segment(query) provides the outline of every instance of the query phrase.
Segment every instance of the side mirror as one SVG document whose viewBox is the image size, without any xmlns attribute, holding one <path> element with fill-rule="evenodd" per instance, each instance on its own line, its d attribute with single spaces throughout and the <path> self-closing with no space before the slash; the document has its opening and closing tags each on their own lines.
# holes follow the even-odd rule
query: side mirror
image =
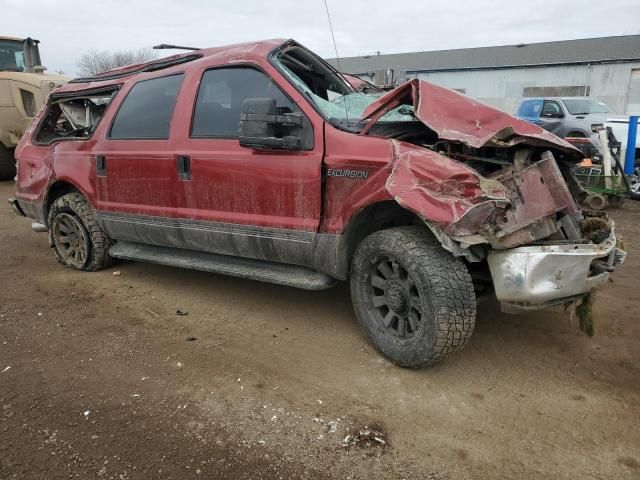
<svg viewBox="0 0 640 480">
<path fill-rule="evenodd" d="M 301 113 L 290 113 L 281 115 L 277 115 L 276 102 L 275 98 L 252 98 L 244 101 L 241 112 L 239 128 L 239 142 L 241 146 L 257 150 L 301 150 L 303 146 L 303 130 L 304 118 Z"/>
</svg>

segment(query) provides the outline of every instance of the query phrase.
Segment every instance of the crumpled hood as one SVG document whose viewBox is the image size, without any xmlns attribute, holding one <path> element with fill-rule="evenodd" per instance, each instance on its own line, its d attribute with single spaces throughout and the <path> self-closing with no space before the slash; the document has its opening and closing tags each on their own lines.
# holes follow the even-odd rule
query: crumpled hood
<svg viewBox="0 0 640 480">
<path fill-rule="evenodd" d="M 485 146 L 511 146 L 520 143 L 559 149 L 578 158 L 582 157 L 580 151 L 564 140 L 531 123 L 517 118 L 509 114 L 458 92 L 420 80 L 411 80 L 381 97 L 366 108 L 362 116 L 362 122 L 369 120 L 360 134 L 366 134 L 375 123 L 387 112 L 403 104 L 412 105 L 417 119 L 436 132 L 441 139 L 461 142 L 471 147 L 478 148 Z"/>
<path fill-rule="evenodd" d="M 565 159 L 575 161 L 582 157 L 581 152 L 567 142 L 537 126 L 451 90 L 414 79 L 381 97 L 363 112 L 365 126 L 359 134 L 365 135 L 382 116 L 401 105 L 412 105 L 416 117 L 443 140 L 462 143 L 474 148 L 487 147 L 511 147 L 517 145 L 542 147 L 548 149 L 536 163 L 528 164 L 523 160 L 485 177 L 463 162 L 427 148 L 397 140 L 392 140 L 391 172 L 386 183 L 386 189 L 400 205 L 416 213 L 431 225 L 435 225 L 452 238 L 461 239 L 480 234 L 473 242 L 488 242 L 495 248 L 508 248 L 528 243 L 547 236 L 557 230 L 555 216 L 557 212 L 574 215 L 580 211 L 563 178 L 552 152 L 561 153 Z M 524 148 L 517 155 L 526 154 L 528 149 Z"/>
</svg>

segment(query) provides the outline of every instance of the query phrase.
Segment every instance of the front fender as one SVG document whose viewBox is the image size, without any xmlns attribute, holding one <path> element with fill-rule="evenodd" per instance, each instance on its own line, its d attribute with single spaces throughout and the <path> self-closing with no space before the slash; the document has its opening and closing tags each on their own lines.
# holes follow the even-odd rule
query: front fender
<svg viewBox="0 0 640 480">
<path fill-rule="evenodd" d="M 437 224 L 449 233 L 455 233 L 459 235 L 469 235 L 475 233 L 481 224 L 498 205 L 508 205 L 507 190 L 500 182 L 482 177 L 474 170 L 459 162 L 431 150 L 419 148 L 403 142 L 393 141 L 393 161 L 391 173 L 386 182 L 386 189 L 400 205 L 415 213 L 425 220 Z"/>
</svg>

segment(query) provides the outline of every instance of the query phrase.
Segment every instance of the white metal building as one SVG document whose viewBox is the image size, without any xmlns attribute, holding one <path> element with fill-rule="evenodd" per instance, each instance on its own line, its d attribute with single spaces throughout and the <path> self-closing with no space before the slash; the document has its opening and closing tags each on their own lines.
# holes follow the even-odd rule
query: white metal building
<svg viewBox="0 0 640 480">
<path fill-rule="evenodd" d="M 490 47 L 340 58 L 340 66 L 343 72 L 353 74 L 377 84 L 397 84 L 408 79 L 417 78 L 460 91 L 513 114 L 522 97 L 543 96 L 591 96 L 602 100 L 618 113 L 640 113 L 640 35 L 621 36 Z M 337 66 L 334 58 L 329 62 Z"/>
</svg>

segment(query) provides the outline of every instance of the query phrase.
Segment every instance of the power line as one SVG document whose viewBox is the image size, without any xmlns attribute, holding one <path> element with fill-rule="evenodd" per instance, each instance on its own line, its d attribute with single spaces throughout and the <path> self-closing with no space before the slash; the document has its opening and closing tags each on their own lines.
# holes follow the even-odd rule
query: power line
<svg viewBox="0 0 640 480">
<path fill-rule="evenodd" d="M 327 0 L 323 0 L 327 16 L 330 29 L 336 57 L 337 69 L 341 77 L 342 75 L 342 70 L 340 65 L 340 61 L 336 42 L 334 32 L 332 25 L 330 14 L 327 3 Z M 349 122 L 349 116 L 347 102 L 347 96 L 343 95 L 344 106 L 345 112 L 345 119 L 348 126 Z"/>
</svg>

